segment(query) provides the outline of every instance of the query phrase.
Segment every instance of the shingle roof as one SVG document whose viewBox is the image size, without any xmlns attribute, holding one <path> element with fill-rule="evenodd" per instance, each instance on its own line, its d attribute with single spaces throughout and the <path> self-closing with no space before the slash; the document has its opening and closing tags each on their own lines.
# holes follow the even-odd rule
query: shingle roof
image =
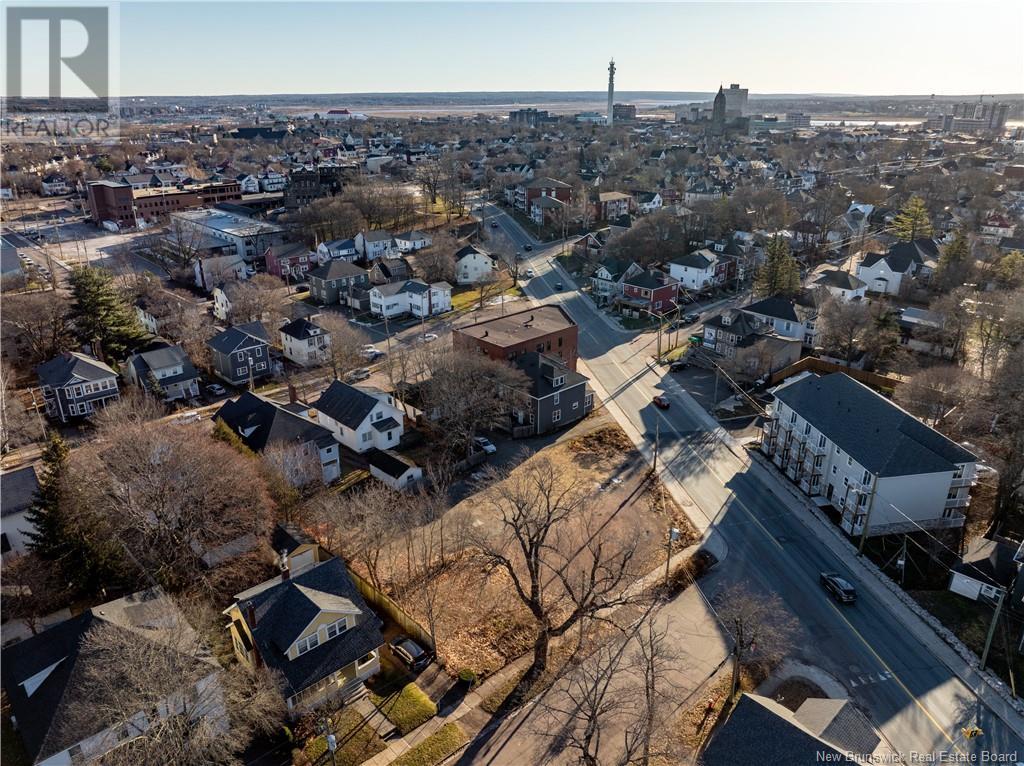
<svg viewBox="0 0 1024 766">
<path fill-rule="evenodd" d="M 829 270 L 824 272 L 815 282 L 815 284 L 839 289 L 850 290 L 856 290 L 866 286 L 866 282 L 851 274 L 845 271 L 839 270 Z"/>
<path fill-rule="evenodd" d="M 27 510 L 33 503 L 35 493 L 39 487 L 37 476 L 33 465 L 0 474 L 0 516 L 4 517 Z"/>
<path fill-rule="evenodd" d="M 515 361 L 516 366 L 526 375 L 528 382 L 524 389 L 529 395 L 535 398 L 542 398 L 558 391 L 562 391 L 589 381 L 589 378 L 568 368 L 561 359 L 536 352 L 527 352 L 518 356 Z M 559 376 L 564 377 L 564 384 L 555 388 L 549 378 Z"/>
<path fill-rule="evenodd" d="M 354 265 L 351 262 L 340 259 L 333 259 L 313 270 L 308 273 L 308 278 L 315 278 L 323 280 L 332 280 L 349 277 L 353 277 L 367 274 L 366 270 Z"/>
<path fill-rule="evenodd" d="M 409 470 L 416 467 L 415 463 L 394 452 L 387 450 L 374 449 L 367 453 L 366 458 L 369 464 L 391 477 L 397 480 Z"/>
<path fill-rule="evenodd" d="M 843 752 L 866 756 L 874 752 L 880 742 L 880 738 L 869 721 L 846 699 L 809 698 L 795 711 L 794 718 L 813 734 L 835 746 Z"/>
<path fill-rule="evenodd" d="M 836 372 L 823 377 L 809 376 L 776 391 L 776 398 L 797 412 L 865 468 L 881 477 L 886 477 L 954 471 L 957 464 L 977 461 L 976 456 L 922 423 L 890 401 L 843 373 Z"/>
<path fill-rule="evenodd" d="M 225 402 L 215 415 L 215 419 L 220 419 L 234 432 L 238 434 L 245 445 L 255 452 L 260 452 L 269 444 L 277 443 L 290 444 L 302 444 L 313 442 L 321 446 L 327 446 L 335 441 L 331 432 L 306 416 L 292 412 L 281 405 L 251 392 L 245 392 L 238 399 Z"/>
<path fill-rule="evenodd" d="M 241 348 L 247 348 L 262 344 L 270 344 L 265 329 L 261 323 L 257 321 L 228 328 L 207 341 L 207 345 L 215 350 L 225 354 L 229 354 Z"/>
<path fill-rule="evenodd" d="M 392 235 L 388 231 L 382 230 L 371 230 L 363 234 L 364 240 L 370 242 L 388 241 L 392 239 Z"/>
<path fill-rule="evenodd" d="M 73 380 L 91 381 L 100 380 L 111 377 L 116 377 L 116 373 L 107 365 L 87 355 L 77 352 L 65 352 L 61 355 L 42 364 L 37 367 L 37 373 L 42 383 L 56 388 L 65 386 Z"/>
<path fill-rule="evenodd" d="M 743 307 L 742 311 L 794 322 L 801 322 L 798 318 L 792 301 L 778 296 L 772 296 Z"/>
<path fill-rule="evenodd" d="M 282 326 L 278 331 L 292 338 L 303 340 L 325 334 L 323 328 L 303 317 L 291 321 Z"/>
<path fill-rule="evenodd" d="M 363 422 L 380 400 L 361 389 L 339 381 L 335 379 L 323 393 L 315 405 L 316 409 L 338 422 L 351 429 L 357 429 Z"/>
<path fill-rule="evenodd" d="M 703 270 L 715 263 L 714 259 L 705 254 L 710 251 L 700 250 L 680 257 L 670 261 L 670 263 L 682 266 Z"/>
<path fill-rule="evenodd" d="M 569 188 L 570 184 L 548 177 L 541 177 L 523 183 L 522 185 L 526 188 Z"/>
<path fill-rule="evenodd" d="M 145 387 L 151 387 L 148 378 L 150 372 L 171 367 L 180 366 L 182 371 L 176 375 L 159 378 L 159 384 L 168 385 L 197 378 L 198 374 L 190 359 L 181 347 L 167 343 L 161 343 L 155 347 L 143 352 L 131 355 L 126 362 L 135 369 L 139 379 Z"/>
<path fill-rule="evenodd" d="M 344 561 L 336 557 L 239 601 L 243 617 L 248 624 L 247 604 L 252 604 L 256 619 L 255 625 L 248 625 L 265 665 L 280 671 L 285 681 L 287 697 L 293 695 L 378 648 L 384 643 L 380 620 L 370 609 L 349 576 Z M 362 616 L 358 625 L 289 661 L 285 653 L 304 628 L 323 610 L 351 612 L 354 608 Z"/>
<path fill-rule="evenodd" d="M 954 565 L 953 570 L 973 579 L 995 586 L 1006 587 L 1012 583 L 1017 573 L 1017 565 L 1014 559 L 1018 549 L 1018 545 L 1012 545 L 1006 542 L 984 538 L 977 538 L 970 543 L 959 564 Z"/>
</svg>

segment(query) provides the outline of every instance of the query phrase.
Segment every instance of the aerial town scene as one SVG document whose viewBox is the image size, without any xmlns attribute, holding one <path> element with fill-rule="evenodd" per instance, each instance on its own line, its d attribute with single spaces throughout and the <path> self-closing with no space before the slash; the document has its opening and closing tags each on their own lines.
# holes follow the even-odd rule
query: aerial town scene
<svg viewBox="0 0 1024 766">
<path fill-rule="evenodd" d="M 1024 2 L 895 2 L 186 2 L 5 0 L 0 154 L 0 502 L 0 763 L 4 766 L 809 766 L 813 764 L 1021 763 L 1024 749 Z"/>
</svg>

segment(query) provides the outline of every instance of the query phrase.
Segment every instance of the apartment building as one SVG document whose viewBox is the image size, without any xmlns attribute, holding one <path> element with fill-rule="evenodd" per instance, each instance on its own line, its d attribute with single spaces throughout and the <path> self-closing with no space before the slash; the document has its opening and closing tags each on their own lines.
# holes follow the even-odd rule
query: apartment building
<svg viewBox="0 0 1024 766">
<path fill-rule="evenodd" d="M 880 536 L 929 529 L 962 528 L 970 501 L 970 489 L 976 482 L 976 456 L 920 421 L 884 397 L 841 372 L 821 377 L 811 374 L 777 388 L 763 431 L 761 451 L 805 493 L 838 510 L 843 530 L 852 535 Z"/>
</svg>

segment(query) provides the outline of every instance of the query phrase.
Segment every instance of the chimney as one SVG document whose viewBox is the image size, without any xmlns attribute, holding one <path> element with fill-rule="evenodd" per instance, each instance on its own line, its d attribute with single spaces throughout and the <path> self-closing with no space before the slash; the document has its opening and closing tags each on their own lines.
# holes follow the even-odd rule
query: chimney
<svg viewBox="0 0 1024 766">
<path fill-rule="evenodd" d="M 487 330 L 486 329 L 482 337 L 488 337 L 489 331 Z"/>
<path fill-rule="evenodd" d="M 287 387 L 288 391 L 289 403 L 293 404 L 297 402 L 297 394 L 295 386 L 290 382 Z"/>
<path fill-rule="evenodd" d="M 245 605 L 245 617 L 250 629 L 255 627 L 257 622 L 254 605 L 250 600 Z"/>
<path fill-rule="evenodd" d="M 290 570 L 287 550 L 282 549 L 280 553 L 280 559 L 279 564 L 281 571 L 281 578 L 282 582 L 288 581 L 290 578 Z"/>
</svg>

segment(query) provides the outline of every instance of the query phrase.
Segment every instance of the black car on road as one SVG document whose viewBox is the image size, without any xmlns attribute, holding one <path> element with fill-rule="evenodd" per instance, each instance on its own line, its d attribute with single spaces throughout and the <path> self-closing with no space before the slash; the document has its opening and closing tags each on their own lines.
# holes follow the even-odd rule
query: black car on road
<svg viewBox="0 0 1024 766">
<path fill-rule="evenodd" d="M 856 592 L 854 586 L 835 572 L 820 572 L 820 582 L 822 586 L 837 602 L 844 603 L 853 603 L 856 599 Z"/>
</svg>

